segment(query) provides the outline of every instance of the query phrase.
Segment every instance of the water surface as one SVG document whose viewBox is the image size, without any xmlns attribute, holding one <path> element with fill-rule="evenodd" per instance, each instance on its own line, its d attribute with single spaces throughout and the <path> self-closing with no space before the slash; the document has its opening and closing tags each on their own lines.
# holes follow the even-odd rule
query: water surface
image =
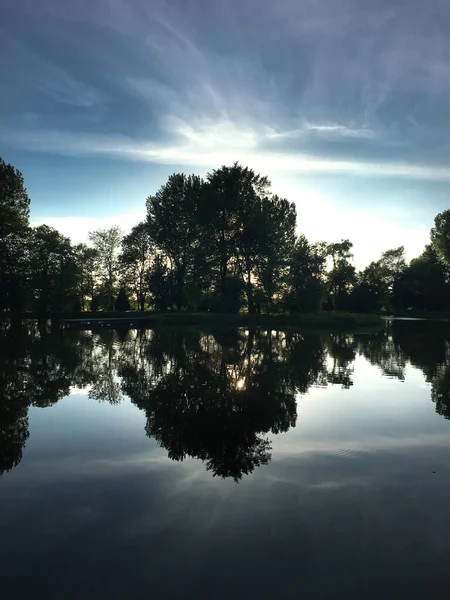
<svg viewBox="0 0 450 600">
<path fill-rule="evenodd" d="M 389 324 L 377 334 L 305 336 L 296 333 L 235 331 L 201 332 L 189 329 L 127 331 L 104 328 L 92 331 L 58 330 L 32 323 L 20 328 L 5 327 L 0 336 L 0 587 L 1 598 L 106 598 L 110 599 L 171 598 L 404 598 L 447 597 L 450 530 L 450 329 L 446 323 L 400 321 Z"/>
</svg>

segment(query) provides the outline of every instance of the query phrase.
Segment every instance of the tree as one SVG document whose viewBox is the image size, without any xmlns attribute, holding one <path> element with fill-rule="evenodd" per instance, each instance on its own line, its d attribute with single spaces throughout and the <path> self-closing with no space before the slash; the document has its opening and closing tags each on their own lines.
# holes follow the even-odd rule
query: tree
<svg viewBox="0 0 450 600">
<path fill-rule="evenodd" d="M 25 188 L 22 174 L 11 165 L 7 163 L 0 156 L 0 310 L 8 309 L 22 311 L 25 300 L 26 266 L 26 255 L 25 251 L 26 241 L 29 233 L 28 224 L 30 199 Z"/>
<path fill-rule="evenodd" d="M 68 310 L 72 310 L 77 297 L 78 275 L 78 270 L 74 253 L 69 240 L 54 229 L 45 225 L 41 225 L 32 230 L 29 244 L 30 266 L 30 285 L 37 308 L 40 312 Z"/>
<path fill-rule="evenodd" d="M 224 166 L 208 174 L 205 193 L 202 197 L 203 207 L 200 216 L 201 222 L 208 230 L 209 243 L 208 247 L 216 274 L 216 294 L 224 298 L 227 291 L 227 282 L 230 275 L 234 277 L 240 276 L 245 287 L 249 312 L 255 312 L 252 276 L 254 274 L 259 257 L 262 244 L 264 216 L 262 210 L 262 199 L 270 195 L 270 183 L 268 179 L 235 162 L 231 167 Z"/>
<path fill-rule="evenodd" d="M 418 310 L 438 311 L 447 309 L 450 301 L 450 290 L 446 278 L 445 267 L 441 261 L 432 245 L 427 245 L 422 255 L 417 258 L 412 260 L 410 264 L 403 272 L 396 285 L 396 298 L 397 304 L 403 308 L 412 308 Z"/>
<path fill-rule="evenodd" d="M 256 264 L 255 274 L 264 293 L 266 301 L 266 307 L 270 313 L 276 299 L 279 303 L 286 291 L 289 266 L 295 246 L 296 209 L 295 205 L 280 197 L 275 195 L 263 199 L 262 208 L 261 230 L 256 235 L 260 242 Z"/>
<path fill-rule="evenodd" d="M 161 187 L 154 196 L 149 196 L 146 202 L 147 210 L 147 224 L 150 240 L 163 255 L 168 259 L 174 282 L 174 303 L 179 311 L 186 303 L 185 290 L 186 280 L 190 273 L 201 235 L 197 217 L 203 188 L 203 180 L 199 177 L 194 175 L 188 176 L 184 174 L 172 174 L 166 184 Z"/>
<path fill-rule="evenodd" d="M 239 313 L 244 304 L 244 284 L 241 277 L 236 277 L 228 274 L 220 289 L 215 289 L 211 299 L 211 311 L 214 312 Z"/>
<path fill-rule="evenodd" d="M 325 259 L 323 248 L 319 245 L 311 245 L 303 234 L 296 241 L 291 257 L 289 268 L 288 281 L 288 290 L 286 296 L 286 305 L 288 309 L 292 311 L 313 312 L 320 310 L 325 293 L 325 289 L 322 278 L 324 273 Z"/>
<path fill-rule="evenodd" d="M 248 312 L 256 312 L 259 302 L 256 301 L 256 295 L 265 298 L 266 309 L 271 310 L 275 299 L 279 300 L 286 279 L 290 254 L 295 240 L 295 206 L 286 200 L 271 194 L 269 178 L 257 174 L 252 170 L 235 163 L 230 167 L 224 166 L 208 174 L 206 189 L 203 198 L 205 205 L 200 215 L 209 232 L 209 250 L 215 274 L 215 297 L 224 299 L 224 307 L 230 303 L 225 299 L 229 289 L 230 276 L 241 279 L 247 302 Z"/>
<path fill-rule="evenodd" d="M 392 287 L 396 277 L 401 275 L 406 266 L 404 255 L 404 246 L 399 246 L 399 247 L 388 250 L 382 253 L 380 260 L 380 266 L 384 271 L 384 275 L 387 285 Z"/>
<path fill-rule="evenodd" d="M 148 295 L 148 282 L 153 254 L 153 245 L 150 239 L 148 228 L 146 222 L 141 222 L 137 226 L 133 227 L 130 233 L 123 238 L 122 243 L 122 251 L 120 256 L 120 260 L 125 270 L 125 277 L 132 290 L 135 295 L 138 306 L 141 311 L 144 311 Z"/>
<path fill-rule="evenodd" d="M 115 226 L 106 230 L 100 229 L 89 233 L 89 239 L 97 253 L 96 257 L 97 263 L 96 273 L 102 285 L 105 297 L 107 310 L 114 310 L 114 301 L 116 294 L 116 286 L 118 281 L 119 269 L 119 260 L 118 255 L 122 238 L 122 232 L 119 227 Z"/>
<path fill-rule="evenodd" d="M 351 305 L 353 309 L 362 312 L 367 312 L 385 309 L 399 308 L 398 287 L 406 266 L 404 255 L 404 247 L 400 246 L 383 252 L 379 260 L 371 263 L 362 271 L 357 275 L 355 283 L 352 290 Z"/>
<path fill-rule="evenodd" d="M 130 309 L 130 305 L 127 294 L 125 288 L 121 286 L 117 297 L 115 301 L 115 310 L 120 312 L 129 311 Z"/>
<path fill-rule="evenodd" d="M 24 185 L 24 180 L 22 174 L 15 168 L 11 165 L 7 163 L 0 157 L 0 238 L 2 240 L 12 233 L 15 233 L 22 230 L 28 226 L 30 200 Z"/>
<path fill-rule="evenodd" d="M 358 312 L 374 312 L 380 310 L 383 306 L 386 295 L 386 291 L 384 283 L 380 273 L 379 262 L 373 262 L 357 275 L 356 280 L 351 293 L 351 305 L 352 309 Z"/>
<path fill-rule="evenodd" d="M 148 281 L 148 286 L 152 304 L 157 311 L 165 311 L 169 308 L 172 309 L 174 302 L 174 291 L 173 293 L 174 284 L 172 276 L 169 272 L 162 256 L 160 255 L 156 255 L 149 272 Z"/>
<path fill-rule="evenodd" d="M 327 246 L 327 252 L 332 262 L 332 266 L 327 275 L 327 281 L 329 296 L 329 303 L 331 307 L 337 310 L 347 309 L 349 305 L 349 295 L 356 278 L 356 272 L 355 268 L 351 263 L 353 256 L 351 251 L 353 244 L 348 240 L 343 240 L 337 243 L 332 243 Z"/>
<path fill-rule="evenodd" d="M 385 290 L 384 293 L 384 304 L 386 308 L 398 308 L 396 298 L 396 286 L 400 280 L 406 266 L 404 255 L 404 247 L 401 246 L 396 248 L 385 251 L 381 256 L 379 261 L 381 280 L 384 285 Z"/>
<path fill-rule="evenodd" d="M 82 311 L 86 308 L 88 298 L 92 304 L 92 302 L 95 295 L 96 287 L 96 274 L 95 274 L 98 258 L 98 251 L 94 248 L 90 247 L 82 243 L 74 247 L 75 258 L 78 268 L 78 294 L 80 301 Z"/>
<path fill-rule="evenodd" d="M 449 208 L 436 216 L 434 221 L 435 225 L 431 230 L 431 242 L 438 257 L 448 268 L 450 264 L 450 210 Z"/>
</svg>

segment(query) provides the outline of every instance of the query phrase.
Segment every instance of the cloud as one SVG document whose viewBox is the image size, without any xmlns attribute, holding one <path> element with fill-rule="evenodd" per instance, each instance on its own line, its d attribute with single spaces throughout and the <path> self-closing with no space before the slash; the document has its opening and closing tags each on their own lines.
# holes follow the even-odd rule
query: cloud
<svg viewBox="0 0 450 600">
<path fill-rule="evenodd" d="M 3 55 L 8 57 L 8 76 L 5 81 L 9 84 L 9 94 L 14 90 L 14 96 L 22 103 L 33 92 L 39 92 L 46 97 L 47 102 L 51 101 L 57 104 L 67 105 L 77 109 L 92 109 L 105 103 L 105 95 L 92 85 L 76 77 L 57 64 L 57 59 L 53 61 L 33 51 L 32 46 L 11 37 L 9 33 L 3 33 L 2 46 Z M 34 96 L 32 96 L 34 101 L 39 100 Z"/>
<path fill-rule="evenodd" d="M 207 123 L 196 129 L 180 120 L 173 120 L 170 133 L 171 141 L 149 142 L 119 136 L 111 137 L 103 135 L 85 134 L 60 131 L 30 130 L 0 130 L 0 140 L 18 148 L 67 155 L 93 156 L 100 155 L 135 161 L 204 168 L 216 167 L 221 164 L 230 164 L 236 160 L 257 169 L 280 173 L 340 174 L 342 175 L 388 177 L 435 181 L 450 181 L 450 168 L 442 166 L 435 166 L 397 162 L 372 162 L 368 161 L 329 159 L 298 152 L 286 152 L 267 149 L 263 144 L 270 140 L 270 133 L 237 126 L 231 122 L 215 123 Z"/>
<path fill-rule="evenodd" d="M 309 131 L 330 136 L 336 135 L 337 136 L 346 138 L 363 139 L 373 139 L 378 136 L 376 132 L 368 128 L 354 128 L 339 124 L 314 124 L 308 123 L 307 127 Z"/>
<path fill-rule="evenodd" d="M 98 110 L 101 118 L 92 131 L 73 133 L 48 108 L 35 118 L 42 131 L 13 131 L 2 136 L 5 143 L 38 151 L 92 155 L 101 154 L 136 160 L 204 167 L 240 159 L 293 172 L 368 174 L 438 180 L 448 180 L 447 168 L 429 163 L 428 146 L 439 149 L 450 133 L 450 115 L 438 100 L 450 91 L 450 43 L 416 0 L 411 0 L 409 8 L 393 7 L 385 0 L 372 7 L 359 0 L 306 0 L 302 3 L 280 0 L 275 9 L 270 0 L 261 0 L 256 13 L 249 3 L 233 0 L 203 6 L 187 3 L 177 10 L 166 0 L 157 0 L 150 6 L 142 1 L 113 0 L 105 12 L 103 3 L 96 0 L 69 5 L 51 0 L 43 0 L 40 26 L 49 20 L 48 38 L 56 43 L 55 61 L 29 49 L 22 40 L 6 40 L 20 51 L 15 63 L 24 97 L 27 86 L 41 91 L 55 102 L 87 115 Z M 78 69 L 72 53 L 82 51 L 89 47 L 89 63 Z M 429 122 L 445 110 L 448 116 L 438 127 Z M 73 70 L 61 67 L 65 50 Z M 89 73 L 89 82 L 75 75 Z M 64 35 L 64 42 L 54 32 L 59 28 Z M 407 146 L 408 156 L 396 149 Z"/>
</svg>

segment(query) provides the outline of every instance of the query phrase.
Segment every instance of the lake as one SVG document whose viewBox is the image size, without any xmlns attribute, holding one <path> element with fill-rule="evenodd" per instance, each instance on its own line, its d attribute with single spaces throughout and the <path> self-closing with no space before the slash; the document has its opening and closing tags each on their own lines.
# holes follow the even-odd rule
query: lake
<svg viewBox="0 0 450 600">
<path fill-rule="evenodd" d="M 424 321 L 393 321 L 374 334 L 302 335 L 298 333 L 233 330 L 202 332 L 193 329 L 137 330 L 99 328 L 92 331 L 53 328 L 35 323 L 12 327 L 4 325 L 0 337 L 0 591 L 1 599 L 95 599 L 186 598 L 236 599 L 403 598 L 448 597 L 450 546 L 450 324 Z"/>
</svg>

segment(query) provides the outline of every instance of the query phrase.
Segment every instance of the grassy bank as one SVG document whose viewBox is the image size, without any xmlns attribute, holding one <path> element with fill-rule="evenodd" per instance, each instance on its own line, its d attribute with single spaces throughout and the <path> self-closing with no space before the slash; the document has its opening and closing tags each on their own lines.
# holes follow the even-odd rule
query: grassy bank
<svg viewBox="0 0 450 600">
<path fill-rule="evenodd" d="M 321 330 L 348 331 L 382 327 L 383 321 L 379 315 L 333 312 L 326 312 L 302 314 L 260 315 L 251 314 L 203 313 L 174 312 L 170 313 L 144 312 L 130 312 L 125 313 L 111 312 L 100 312 L 96 313 L 86 312 L 74 314 L 58 314 L 40 315 L 28 313 L 19 316 L 24 319 L 48 318 L 66 323 L 70 327 L 87 327 L 99 322 L 103 325 L 125 325 L 139 327 L 184 326 L 193 326 L 201 328 L 236 327 L 247 327 L 286 330 Z"/>
</svg>

